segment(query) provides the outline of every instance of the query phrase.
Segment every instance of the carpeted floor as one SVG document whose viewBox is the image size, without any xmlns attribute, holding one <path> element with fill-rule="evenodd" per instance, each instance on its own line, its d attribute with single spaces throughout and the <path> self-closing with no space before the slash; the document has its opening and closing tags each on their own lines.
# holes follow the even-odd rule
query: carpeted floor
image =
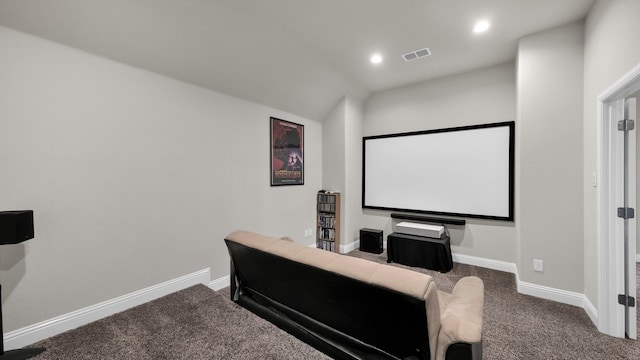
<svg viewBox="0 0 640 360">
<path fill-rule="evenodd" d="M 230 301 L 228 288 L 215 292 L 203 285 L 198 285 L 42 341 L 33 346 L 45 346 L 48 350 L 33 359 L 37 360 L 60 359 L 246 359 L 329 359 L 325 355 Z M 485 295 L 483 359 L 640 359 L 640 342 L 615 338 L 599 333 L 582 309 L 517 293 L 513 274 L 456 263 L 452 271 L 445 274 L 419 268 L 409 268 L 432 275 L 439 289 L 450 291 L 461 276 L 476 275 L 483 279 L 485 286 Z M 355 250 L 348 255 L 386 263 L 386 253 L 378 255 Z M 391 265 L 408 268 L 402 265 Z"/>
<path fill-rule="evenodd" d="M 101 360 L 105 359 L 124 360 L 151 360 L 174 359 L 196 360 L 231 359 L 239 360 L 258 359 L 311 359 L 329 359 L 328 357 L 261 318 L 238 306 L 222 293 L 218 293 L 203 285 L 197 285 L 39 342 L 33 346 L 46 347 L 46 351 L 32 359 L 37 360 Z"/>
<path fill-rule="evenodd" d="M 483 330 L 483 360 L 496 359 L 596 359 L 601 360 L 624 359 L 640 359 L 640 341 L 615 338 L 600 333 L 584 311 L 580 308 L 572 306 L 517 293 L 515 278 L 513 274 L 462 264 L 454 263 L 454 268 L 445 274 L 434 271 L 392 263 L 391 265 L 410 269 L 431 275 L 434 279 L 439 289 L 450 291 L 458 279 L 464 276 L 475 275 L 483 280 L 485 287 L 485 302 Z M 377 262 L 386 262 L 386 251 L 378 255 L 355 250 L 349 255 Z M 638 267 L 638 280 L 640 285 L 640 267 Z M 640 333 L 640 321 L 637 325 Z"/>
</svg>

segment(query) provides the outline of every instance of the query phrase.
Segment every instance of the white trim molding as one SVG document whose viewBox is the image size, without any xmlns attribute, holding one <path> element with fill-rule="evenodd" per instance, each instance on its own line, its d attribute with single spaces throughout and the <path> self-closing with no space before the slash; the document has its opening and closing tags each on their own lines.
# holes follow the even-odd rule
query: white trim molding
<svg viewBox="0 0 640 360">
<path fill-rule="evenodd" d="M 204 269 L 199 271 L 127 294 L 113 299 L 84 308 L 29 326 L 9 332 L 4 335 L 5 350 L 17 349 L 47 338 L 78 327 L 161 297 L 197 284 L 210 285 L 210 269 Z"/>
<path fill-rule="evenodd" d="M 216 291 L 230 286 L 230 274 L 211 281 L 210 274 L 210 269 L 205 269 L 157 285 L 146 288 L 94 305 L 4 334 L 5 349 L 10 350 L 20 348 L 114 314 L 197 284 L 203 284 Z M 507 262 L 454 253 L 452 254 L 454 262 L 482 267 L 505 272 L 515 274 L 517 289 L 519 293 L 577 306 L 583 308 L 592 321 L 597 324 L 598 313 L 592 303 L 582 294 L 519 281 L 516 264 Z M 340 250 L 358 248 L 359 242 L 355 241 Z"/>
<path fill-rule="evenodd" d="M 359 249 L 359 245 L 360 241 L 358 240 L 356 240 L 348 244 L 341 244 L 340 247 L 340 253 L 345 254 L 354 250 Z"/>
<path fill-rule="evenodd" d="M 594 324 L 598 324 L 598 312 L 595 307 L 584 294 L 577 293 L 545 286 L 524 282 L 520 280 L 518 275 L 517 266 L 513 263 L 461 254 L 454 253 L 452 256 L 454 262 L 470 265 L 482 267 L 514 274 L 518 293 L 523 294 L 567 304 L 582 308 L 587 314 Z"/>
<path fill-rule="evenodd" d="M 524 294 L 557 302 L 571 305 L 582 308 L 587 314 L 593 323 L 597 325 L 597 316 L 598 318 L 597 310 L 584 294 L 563 290 L 526 282 L 518 281 L 517 285 L 518 293 Z"/>
<path fill-rule="evenodd" d="M 597 97 L 597 122 L 596 126 L 597 142 L 597 217 L 598 285 L 598 294 L 599 312 L 596 324 L 600 332 L 613 336 L 623 338 L 625 334 L 625 321 L 624 308 L 620 307 L 616 301 L 621 287 L 624 288 L 624 278 L 619 265 L 623 261 L 624 251 L 621 244 L 616 241 L 616 231 L 620 231 L 616 226 L 616 196 L 620 189 L 615 186 L 614 170 L 616 163 L 615 151 L 616 139 L 610 130 L 613 128 L 610 105 L 617 99 L 621 99 L 634 93 L 640 89 L 640 63 Z"/>
<path fill-rule="evenodd" d="M 452 257 L 454 262 L 470 265 L 482 267 L 505 272 L 512 273 L 516 275 L 516 280 L 518 280 L 517 268 L 515 264 L 507 262 L 478 257 L 468 255 L 452 253 Z"/>
<path fill-rule="evenodd" d="M 230 275 L 227 275 L 220 278 L 216 279 L 212 281 L 208 284 L 208 287 L 215 291 L 217 291 L 229 286 L 230 286 Z"/>
</svg>

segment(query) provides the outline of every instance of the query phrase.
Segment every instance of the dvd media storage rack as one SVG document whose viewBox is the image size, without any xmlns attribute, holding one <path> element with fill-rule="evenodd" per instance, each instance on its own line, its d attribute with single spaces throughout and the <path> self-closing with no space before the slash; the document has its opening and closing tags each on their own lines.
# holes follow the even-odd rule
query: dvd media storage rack
<svg viewBox="0 0 640 360">
<path fill-rule="evenodd" d="M 317 193 L 317 220 L 316 243 L 316 247 L 325 250 L 339 253 L 340 247 L 340 193 L 336 192 L 322 190 Z"/>
</svg>

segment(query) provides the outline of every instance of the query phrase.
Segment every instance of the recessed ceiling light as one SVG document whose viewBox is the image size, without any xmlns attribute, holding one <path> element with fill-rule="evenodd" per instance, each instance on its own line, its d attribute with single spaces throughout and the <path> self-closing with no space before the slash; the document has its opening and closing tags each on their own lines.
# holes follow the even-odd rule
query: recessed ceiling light
<svg viewBox="0 0 640 360">
<path fill-rule="evenodd" d="M 485 31 L 489 29 L 490 25 L 491 24 L 487 21 L 479 21 L 475 26 L 473 30 L 476 33 L 480 33 Z"/>
<path fill-rule="evenodd" d="M 370 60 L 373 64 L 377 64 L 382 62 L 382 58 L 380 54 L 375 54 L 371 56 Z"/>
</svg>

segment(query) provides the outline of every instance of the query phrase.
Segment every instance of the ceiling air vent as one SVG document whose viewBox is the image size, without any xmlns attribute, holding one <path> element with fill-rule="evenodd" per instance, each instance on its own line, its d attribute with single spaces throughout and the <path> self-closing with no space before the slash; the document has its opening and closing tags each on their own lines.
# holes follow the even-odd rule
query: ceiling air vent
<svg viewBox="0 0 640 360">
<path fill-rule="evenodd" d="M 402 55 L 405 61 L 409 61 L 424 57 L 431 55 L 431 52 L 428 47 L 423 49 L 418 50 Z"/>
</svg>

